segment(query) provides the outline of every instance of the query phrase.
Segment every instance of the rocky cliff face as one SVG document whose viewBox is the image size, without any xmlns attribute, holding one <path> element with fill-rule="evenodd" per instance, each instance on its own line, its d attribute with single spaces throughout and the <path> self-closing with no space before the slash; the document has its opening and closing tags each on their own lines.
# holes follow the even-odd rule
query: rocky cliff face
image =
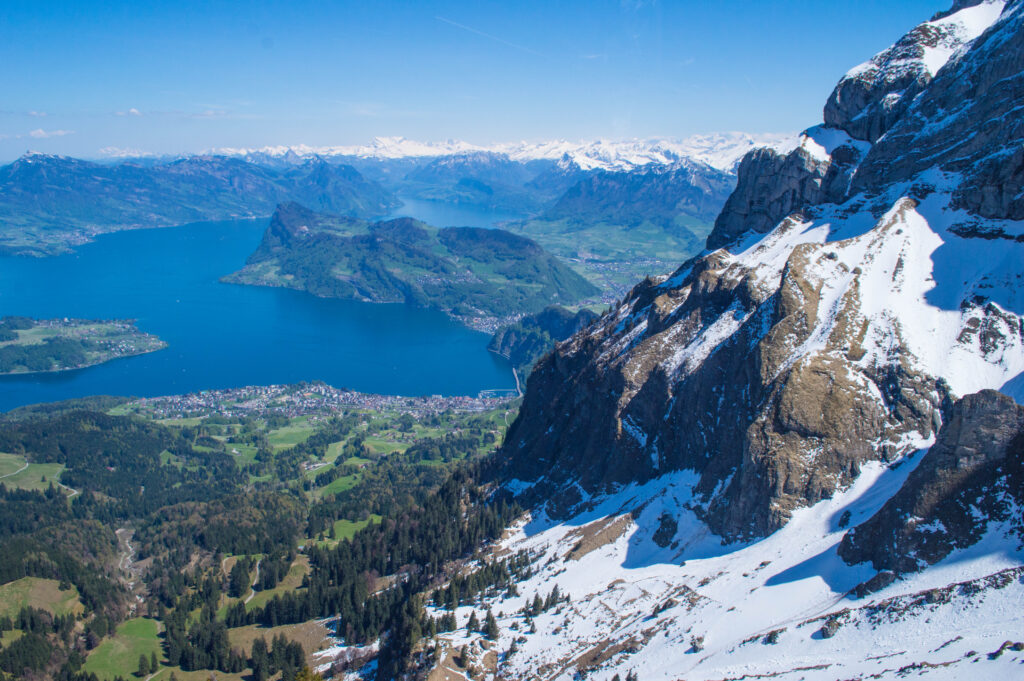
<svg viewBox="0 0 1024 681">
<path fill-rule="evenodd" d="M 1024 56 L 1021 2 L 964 4 L 914 29 L 893 47 L 844 77 L 826 105 L 825 124 L 806 131 L 798 148 L 786 156 L 764 150 L 747 155 L 740 167 L 738 186 L 718 218 L 706 252 L 666 278 L 645 280 L 601 320 L 560 346 L 535 367 L 520 416 L 506 438 L 508 476 L 533 483 L 535 498 L 555 498 L 562 508 L 572 508 L 590 494 L 683 468 L 699 474 L 690 506 L 719 534 L 730 540 L 766 535 L 786 524 L 794 510 L 830 496 L 851 483 L 868 460 L 894 461 L 931 439 L 954 398 L 985 388 L 1001 388 L 1024 370 L 1024 226 L 1014 220 L 1021 167 L 1016 160 L 1024 136 L 1019 117 L 1008 113 L 1024 103 L 1020 64 Z"/>
<path fill-rule="evenodd" d="M 1021 512 L 1024 507 L 1024 407 L 998 392 L 987 390 L 963 398 L 954 405 L 948 422 L 944 424 L 935 443 L 899 491 L 871 518 L 847 533 L 839 549 L 840 555 L 850 563 L 870 561 L 876 569 L 902 573 L 913 572 L 939 561 L 955 550 L 968 548 L 982 539 L 991 523 L 1008 523 L 1012 543 L 1021 543 L 1023 527 Z"/>
</svg>

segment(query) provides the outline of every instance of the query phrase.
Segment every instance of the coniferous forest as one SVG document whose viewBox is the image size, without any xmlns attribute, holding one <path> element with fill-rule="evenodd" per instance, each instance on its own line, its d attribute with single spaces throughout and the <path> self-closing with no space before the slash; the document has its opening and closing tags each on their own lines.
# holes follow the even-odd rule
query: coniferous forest
<svg viewBox="0 0 1024 681">
<path fill-rule="evenodd" d="M 132 660 L 133 673 L 142 677 L 166 669 L 183 674 L 205 670 L 255 679 L 309 679 L 309 642 L 293 632 L 305 622 L 327 621 L 326 634 L 353 646 L 380 645 L 380 672 L 398 674 L 416 663 L 414 651 L 423 636 L 454 627 L 454 616 L 427 614 L 428 594 L 454 576 L 457 567 L 517 518 L 519 507 L 487 484 L 494 471 L 492 453 L 506 419 L 498 413 L 446 413 L 414 416 L 408 413 L 352 411 L 313 419 L 295 419 L 273 411 L 256 418 L 226 418 L 213 413 L 199 418 L 162 420 L 125 407 L 122 400 L 96 399 L 11 412 L 0 421 L 0 451 L 9 464 L 25 469 L 0 484 L 0 583 L 49 585 L 56 594 L 73 594 L 73 607 L 64 612 L 47 601 L 0 618 L 0 629 L 13 633 L 0 640 L 0 672 L 6 677 L 89 681 L 105 676 L 93 661 L 138 622 L 155 622 L 152 650 Z M 509 581 L 505 564 L 472 573 L 471 585 L 456 581 L 465 594 Z"/>
</svg>

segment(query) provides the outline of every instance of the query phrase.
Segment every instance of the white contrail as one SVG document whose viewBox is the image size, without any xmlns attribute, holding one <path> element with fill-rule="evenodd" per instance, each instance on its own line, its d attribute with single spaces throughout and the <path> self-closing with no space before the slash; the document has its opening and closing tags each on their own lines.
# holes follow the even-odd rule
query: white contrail
<svg viewBox="0 0 1024 681">
<path fill-rule="evenodd" d="M 498 37 L 440 16 L 434 17 L 440 21 L 508 46 L 540 57 L 545 57 L 545 55 L 530 48 L 513 43 Z"/>
</svg>

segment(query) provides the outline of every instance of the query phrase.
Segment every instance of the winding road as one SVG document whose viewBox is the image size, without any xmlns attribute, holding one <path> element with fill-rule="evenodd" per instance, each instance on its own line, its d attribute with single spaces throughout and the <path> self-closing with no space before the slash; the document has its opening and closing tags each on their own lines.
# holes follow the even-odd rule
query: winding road
<svg viewBox="0 0 1024 681">
<path fill-rule="evenodd" d="M 261 557 L 257 562 L 255 568 L 255 576 L 251 586 L 251 590 L 248 596 L 245 598 L 244 603 L 247 604 L 253 599 L 256 594 L 255 588 L 259 582 L 260 566 L 262 559 Z"/>
<path fill-rule="evenodd" d="M 21 468 L 16 471 L 0 476 L 0 479 L 5 478 L 16 475 L 21 472 L 27 469 L 30 463 L 26 462 Z"/>
</svg>

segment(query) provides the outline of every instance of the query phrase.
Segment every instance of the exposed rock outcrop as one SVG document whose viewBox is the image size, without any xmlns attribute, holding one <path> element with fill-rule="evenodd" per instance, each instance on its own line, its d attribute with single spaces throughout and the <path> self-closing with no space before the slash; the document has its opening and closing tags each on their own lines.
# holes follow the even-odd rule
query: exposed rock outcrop
<svg viewBox="0 0 1024 681">
<path fill-rule="evenodd" d="M 942 14 L 914 28 L 892 46 L 851 71 L 839 82 L 827 101 L 824 111 L 824 121 L 827 126 L 841 129 L 855 139 L 876 142 L 901 117 L 915 97 L 926 88 L 949 55 L 974 37 L 974 32 L 956 18 L 960 13 L 983 4 L 980 0 L 960 3 L 948 13 Z"/>
<path fill-rule="evenodd" d="M 1019 3 L 1011 3 L 994 26 L 975 40 L 969 51 L 956 54 L 938 73 L 934 80 L 874 147 L 857 172 L 850 192 L 873 192 L 878 188 L 909 181 L 931 169 L 944 171 L 954 186 L 954 204 L 984 218 L 1021 220 L 1024 216 L 1024 150 L 1024 120 L 1019 111 L 1024 95 L 1024 14 Z M 932 183 L 940 183 L 946 178 L 934 172 Z M 981 5 L 966 11 L 982 11 L 992 5 Z"/>
<path fill-rule="evenodd" d="M 939 561 L 956 549 L 966 548 L 978 542 L 992 522 L 1013 521 L 1019 536 L 1022 529 L 1020 513 L 1024 505 L 1024 408 L 1009 397 L 991 389 L 963 397 L 955 403 L 949 420 L 942 428 L 936 441 L 896 495 L 891 498 L 878 513 L 848 533 L 839 548 L 840 555 L 849 563 L 871 561 L 876 569 L 902 573 L 912 572 Z"/>
<path fill-rule="evenodd" d="M 746 155 L 739 166 L 737 187 L 724 206 L 707 241 L 707 249 L 714 249 L 726 246 L 747 233 L 763 234 L 772 230 L 785 217 L 821 203 L 838 203 L 845 197 L 854 172 L 862 159 L 864 146 L 842 133 L 819 126 L 805 132 L 798 147 L 784 156 L 769 148 L 758 149 Z"/>
</svg>

